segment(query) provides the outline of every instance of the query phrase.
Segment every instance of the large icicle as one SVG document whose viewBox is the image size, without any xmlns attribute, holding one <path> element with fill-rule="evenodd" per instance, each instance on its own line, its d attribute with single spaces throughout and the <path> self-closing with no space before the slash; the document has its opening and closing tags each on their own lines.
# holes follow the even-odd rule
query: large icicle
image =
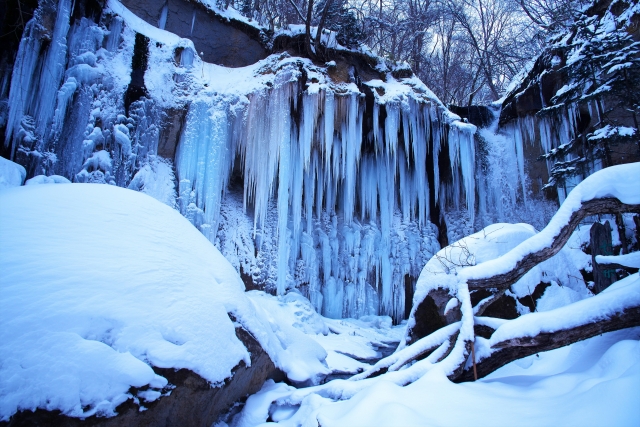
<svg viewBox="0 0 640 427">
<path fill-rule="evenodd" d="M 215 239 L 218 229 L 218 218 L 223 194 L 226 189 L 235 154 L 229 143 L 227 105 L 223 102 L 217 102 L 212 106 L 205 102 L 194 102 L 189 108 L 184 129 L 178 148 L 176 165 L 180 175 L 179 192 L 181 199 L 181 212 L 186 214 L 192 200 L 188 197 L 193 190 L 196 196 L 195 201 L 196 206 L 203 211 L 202 223 L 195 223 L 209 239 Z"/>
<path fill-rule="evenodd" d="M 9 99 L 10 108 L 5 135 L 5 146 L 9 145 L 16 136 L 23 118 L 26 114 L 37 119 L 35 130 L 39 138 L 48 137 L 47 132 L 54 114 L 58 89 L 65 72 L 67 47 L 66 39 L 70 24 L 71 0 L 59 0 L 53 31 L 51 35 L 44 34 L 44 29 L 39 21 L 41 14 L 46 12 L 39 8 L 33 18 L 25 26 L 24 34 L 20 44 L 12 78 Z M 43 46 L 42 40 L 49 37 L 51 41 L 43 56 L 41 51 Z M 12 153 L 16 152 L 13 146 Z"/>
</svg>

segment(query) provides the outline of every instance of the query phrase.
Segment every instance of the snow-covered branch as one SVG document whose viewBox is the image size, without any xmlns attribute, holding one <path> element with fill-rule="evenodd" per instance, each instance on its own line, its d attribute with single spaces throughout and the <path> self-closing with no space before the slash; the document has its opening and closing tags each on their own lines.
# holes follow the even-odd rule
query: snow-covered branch
<svg viewBox="0 0 640 427">
<path fill-rule="evenodd" d="M 489 339 L 476 338 L 477 359 L 476 363 L 478 379 L 483 377 L 510 362 L 533 354 L 558 348 L 608 332 L 633 327 L 640 326 L 640 277 L 636 274 L 619 281 L 596 296 L 553 310 L 546 312 L 528 314 L 514 320 L 506 322 L 495 330 Z M 468 366 L 456 381 L 468 381 L 474 378 L 472 367 Z"/>
</svg>

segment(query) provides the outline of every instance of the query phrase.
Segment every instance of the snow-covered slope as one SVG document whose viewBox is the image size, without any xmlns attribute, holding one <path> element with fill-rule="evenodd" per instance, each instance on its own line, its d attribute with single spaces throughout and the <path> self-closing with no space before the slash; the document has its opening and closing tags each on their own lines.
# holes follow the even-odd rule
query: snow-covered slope
<svg viewBox="0 0 640 427">
<path fill-rule="evenodd" d="M 237 337 L 229 312 L 260 342 L 275 363 L 295 381 L 313 380 L 314 375 L 325 370 L 320 360 L 326 355 L 315 342 L 304 337 L 288 341 L 274 333 L 244 294 L 244 286 L 237 273 L 212 244 L 175 210 L 142 193 L 106 185 L 71 184 L 67 185 L 29 185 L 0 191 L 0 419 L 5 420 L 18 410 L 41 408 L 51 410 L 58 409 L 69 416 L 113 415 L 115 407 L 131 397 L 130 387 L 150 387 L 139 398 L 157 400 L 167 380 L 155 374 L 150 365 L 163 368 L 185 368 L 195 372 L 213 384 L 221 383 L 240 361 L 250 364 L 249 354 Z M 317 357 L 301 357 L 300 349 Z"/>
</svg>

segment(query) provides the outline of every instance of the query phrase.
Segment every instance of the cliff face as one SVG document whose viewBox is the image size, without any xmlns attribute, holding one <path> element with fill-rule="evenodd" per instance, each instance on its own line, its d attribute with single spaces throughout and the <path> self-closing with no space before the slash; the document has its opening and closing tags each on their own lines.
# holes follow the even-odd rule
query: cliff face
<svg viewBox="0 0 640 427">
<path fill-rule="evenodd" d="M 221 11 L 196 1 L 143 2 L 43 0 L 25 25 L 20 41 L 2 69 L 1 131 L 4 136 L 4 156 L 24 165 L 29 178 L 38 175 L 61 175 L 74 182 L 106 183 L 142 191 L 179 210 L 221 250 L 242 276 L 247 287 L 282 293 L 295 286 L 307 296 L 319 312 L 332 317 L 386 314 L 399 321 L 409 313 L 416 276 L 438 247 L 495 221 L 544 223 L 540 205 L 532 202 L 547 179 L 545 163 L 534 161 L 543 145 L 532 144 L 541 134 L 533 116 L 524 114 L 508 121 L 515 102 L 532 97 L 511 95 L 501 112 L 497 106 L 454 110 L 466 120 L 451 112 L 405 66 L 337 46 L 329 52 L 332 62 L 318 63 L 301 56 L 300 34 L 292 30 L 272 35 L 231 11 Z M 529 78 L 522 87 L 536 87 Z"/>
<path fill-rule="evenodd" d="M 603 167 L 640 160 L 637 102 L 640 64 L 637 43 L 640 38 L 640 11 L 636 2 L 601 0 L 582 12 L 568 29 L 558 32 L 549 39 L 546 48 L 520 82 L 505 98 L 500 118 L 500 126 L 516 138 L 522 138 L 530 148 L 530 166 L 536 157 L 542 156 L 546 167 L 529 169 L 529 176 L 538 181 L 538 188 L 544 187 L 552 198 L 557 193 L 561 201 L 576 184 L 593 172 Z"/>
<path fill-rule="evenodd" d="M 197 0 L 169 0 L 163 3 L 151 0 L 125 0 L 120 2 L 132 12 L 150 24 L 192 41 L 196 51 L 203 61 L 228 67 L 241 67 L 253 64 L 262 59 L 266 58 L 269 53 L 268 44 L 268 36 L 259 28 L 247 22 L 239 14 L 234 17 L 219 15 Z"/>
</svg>

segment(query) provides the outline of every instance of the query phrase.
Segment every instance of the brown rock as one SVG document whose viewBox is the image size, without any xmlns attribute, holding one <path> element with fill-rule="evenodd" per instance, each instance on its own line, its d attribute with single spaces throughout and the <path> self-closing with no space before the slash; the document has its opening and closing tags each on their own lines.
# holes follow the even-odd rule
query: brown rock
<svg viewBox="0 0 640 427">
<path fill-rule="evenodd" d="M 163 368 L 153 368 L 156 373 L 165 377 L 175 387 L 168 396 L 163 396 L 154 402 L 142 404 L 148 409 L 140 413 L 139 407 L 129 400 L 116 408 L 119 415 L 109 418 L 90 417 L 83 420 L 62 415 L 59 411 L 48 411 L 39 409 L 34 412 L 24 411 L 16 414 L 7 422 L 0 423 L 0 426 L 13 427 L 17 426 L 104 427 L 129 426 L 150 427 L 209 427 L 237 402 L 258 391 L 267 379 L 284 380 L 284 375 L 273 363 L 268 355 L 250 333 L 241 328 L 236 328 L 236 334 L 251 354 L 251 366 L 247 367 L 242 360 L 233 371 L 233 376 L 225 381 L 222 386 L 214 386 L 195 373 L 185 369 L 176 370 Z M 137 391 L 132 389 L 133 395 Z"/>
</svg>

